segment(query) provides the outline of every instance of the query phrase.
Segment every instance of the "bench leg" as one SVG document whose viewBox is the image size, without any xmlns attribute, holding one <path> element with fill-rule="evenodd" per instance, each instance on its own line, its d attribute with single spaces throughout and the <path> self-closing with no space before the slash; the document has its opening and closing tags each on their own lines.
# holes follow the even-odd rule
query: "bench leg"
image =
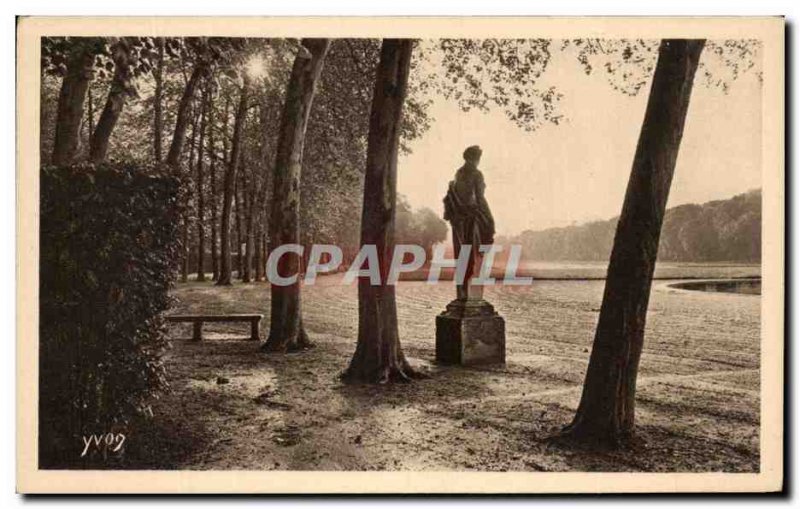
<svg viewBox="0 0 800 509">
<path fill-rule="evenodd" d="M 202 323 L 204 322 L 199 321 L 195 321 L 193 324 L 193 336 L 192 340 L 198 342 L 202 341 Z"/>
<path fill-rule="evenodd" d="M 259 321 L 255 320 L 254 320 L 252 321 L 251 322 L 251 336 L 250 340 L 255 341 L 260 341 L 259 326 Z"/>
</svg>

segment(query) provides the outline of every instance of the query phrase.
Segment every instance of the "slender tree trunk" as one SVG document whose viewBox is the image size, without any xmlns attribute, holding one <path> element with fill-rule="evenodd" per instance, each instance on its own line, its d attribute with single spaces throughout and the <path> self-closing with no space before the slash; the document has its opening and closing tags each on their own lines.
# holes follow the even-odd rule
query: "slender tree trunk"
<svg viewBox="0 0 800 509">
<path fill-rule="evenodd" d="M 635 397 L 637 373 L 644 340 L 645 322 L 663 218 L 682 136 L 696 69 L 704 44 L 703 40 L 678 39 L 662 41 L 630 178 L 612 249 L 601 310 L 580 404 L 573 421 L 563 432 L 564 437 L 590 442 L 615 445 L 631 437 L 634 432 Z"/>
<path fill-rule="evenodd" d="M 86 102 L 87 106 L 86 131 L 85 139 L 87 143 L 91 138 L 93 132 L 95 128 L 94 125 L 94 101 L 92 87 L 92 83 L 90 82 L 87 88 L 87 95 Z"/>
<path fill-rule="evenodd" d="M 114 49 L 114 54 L 115 69 L 107 100 L 90 140 L 89 160 L 95 164 L 103 162 L 106 158 L 111 136 L 124 107 L 128 94 L 128 88 L 130 84 L 129 58 L 128 50 L 120 45 Z"/>
<path fill-rule="evenodd" d="M 197 161 L 196 165 L 197 169 L 197 226 L 198 244 L 197 277 L 197 281 L 206 281 L 204 268 L 205 252 L 205 207 L 204 182 L 205 178 L 204 171 L 204 156 L 205 136 L 209 103 L 209 91 L 210 83 L 208 83 L 203 92 L 199 139 L 199 145 L 197 151 Z"/>
<path fill-rule="evenodd" d="M 246 205 L 245 230 L 245 244 L 246 248 L 244 261 L 245 265 L 244 271 L 243 282 L 252 282 L 254 277 L 253 270 L 255 240 L 254 235 L 255 222 L 253 201 L 254 203 L 255 193 L 253 189 L 254 183 L 252 183 L 244 191 L 247 197 L 245 201 Z"/>
<path fill-rule="evenodd" d="M 216 148 L 214 134 L 215 126 L 213 113 L 214 111 L 213 105 L 209 102 L 207 111 L 209 128 L 208 133 L 209 141 L 208 145 L 210 181 L 211 219 L 210 220 L 212 276 L 212 281 L 217 281 L 219 277 L 219 260 L 217 238 L 217 224 L 218 218 L 217 195 L 216 154 Z"/>
<path fill-rule="evenodd" d="M 275 160 L 269 232 L 271 249 L 286 244 L 299 244 L 299 216 L 300 184 L 305 133 L 318 79 L 323 67 L 325 57 L 330 45 L 330 39 L 305 39 L 301 42 L 311 55 L 298 54 L 295 59 L 288 84 L 282 112 Z M 277 267 L 278 273 L 286 278 L 297 274 L 298 280 L 290 286 L 271 285 L 270 333 L 263 348 L 267 351 L 282 352 L 297 350 L 311 346 L 302 322 L 299 270 L 299 257 L 289 254 L 280 257 Z"/>
<path fill-rule="evenodd" d="M 349 367 L 342 375 L 344 382 L 385 383 L 395 381 L 408 381 L 414 374 L 403 353 L 399 338 L 394 285 L 386 283 L 394 247 L 394 229 L 396 210 L 397 160 L 403 104 L 405 100 L 413 41 L 406 39 L 383 39 L 371 108 L 362 214 L 360 245 L 376 245 L 382 284 L 372 286 L 368 277 L 359 278 L 358 286 L 359 308 L 359 325 L 357 346 Z"/>
<path fill-rule="evenodd" d="M 220 275 L 216 285 L 230 285 L 232 281 L 231 264 L 232 260 L 230 239 L 231 233 L 231 212 L 241 155 L 242 136 L 247 109 L 247 102 L 249 81 L 245 78 L 234 123 L 234 129 L 229 163 L 224 176 L 223 193 L 223 203 L 221 223 L 221 248 Z"/>
<path fill-rule="evenodd" d="M 260 184 L 258 194 L 252 205 L 256 216 L 255 231 L 256 239 L 254 249 L 255 281 L 263 281 L 265 277 L 265 267 L 266 259 L 264 255 L 265 245 L 264 237 L 265 233 L 266 208 L 268 201 L 268 195 L 271 183 L 269 157 L 269 147 L 271 139 L 271 132 L 269 118 L 269 111 L 266 105 L 262 104 L 259 110 L 262 136 L 259 160 L 262 166 Z"/>
<path fill-rule="evenodd" d="M 191 217 L 189 192 L 191 181 L 191 176 L 194 172 L 195 153 L 197 137 L 197 116 L 195 113 L 192 125 L 192 133 L 188 156 L 189 162 L 189 168 L 187 173 L 186 186 L 187 192 L 183 193 L 184 198 L 185 197 L 183 218 L 182 233 L 183 244 L 182 249 L 182 269 L 181 278 L 182 282 L 188 282 L 190 249 L 190 217 Z"/>
<path fill-rule="evenodd" d="M 162 151 L 163 115 L 162 111 L 163 93 L 164 48 L 164 38 L 157 38 L 156 42 L 158 50 L 158 60 L 154 72 L 155 89 L 154 92 L 154 117 L 153 121 L 154 143 L 154 156 L 156 164 L 160 164 L 162 160 Z"/>
<path fill-rule="evenodd" d="M 259 282 L 264 280 L 264 261 L 262 257 L 263 249 L 263 245 L 262 220 L 259 218 L 254 234 L 255 239 L 254 246 L 255 281 Z"/>
<path fill-rule="evenodd" d="M 84 111 L 84 104 L 87 92 L 92 76 L 92 69 L 95 57 L 89 43 L 78 43 L 70 52 L 68 57 L 66 74 L 63 79 L 58 101 L 54 143 L 52 157 L 52 164 L 57 165 L 68 165 L 75 161 L 78 155 L 80 143 L 80 129 Z"/>
<path fill-rule="evenodd" d="M 189 255 L 189 222 L 188 211 L 185 211 L 183 217 L 181 235 L 182 248 L 181 275 L 181 282 L 188 282 L 189 266 L 188 253 Z M 185 206 L 188 210 L 188 203 L 185 203 Z"/>
<path fill-rule="evenodd" d="M 263 263 L 262 268 L 265 272 L 265 281 L 266 279 L 266 263 L 268 258 L 269 252 L 269 248 L 268 233 L 262 233 L 262 259 Z M 265 218 L 265 225 L 268 224 L 268 220 L 269 219 Z"/>
<path fill-rule="evenodd" d="M 200 79 L 205 72 L 205 65 L 198 63 L 194 68 L 192 73 L 186 85 L 178 107 L 174 132 L 167 157 L 166 164 L 177 170 L 183 149 L 186 133 L 190 119 L 190 111 L 196 87 Z"/>
<path fill-rule="evenodd" d="M 243 172 L 240 172 L 239 179 L 237 179 L 236 185 L 234 190 L 235 204 L 235 217 L 236 239 L 236 265 L 237 279 L 242 280 L 243 278 L 243 259 L 242 242 L 243 238 L 242 231 L 242 221 L 243 197 L 242 184 Z"/>
<path fill-rule="evenodd" d="M 229 94 L 225 94 L 225 102 L 222 126 L 222 158 L 221 162 L 224 168 L 222 178 L 222 191 L 223 195 L 222 200 L 224 204 L 224 183 L 225 175 L 230 163 L 230 151 L 228 135 L 228 130 L 230 115 L 231 100 Z M 219 236 L 217 267 L 217 276 L 215 279 L 218 283 L 222 276 L 223 266 L 222 244 L 224 240 L 222 236 L 222 218 L 218 211 L 218 215 L 217 224 L 219 228 L 218 232 Z M 215 197 L 215 205 L 218 206 L 217 201 Z"/>
</svg>

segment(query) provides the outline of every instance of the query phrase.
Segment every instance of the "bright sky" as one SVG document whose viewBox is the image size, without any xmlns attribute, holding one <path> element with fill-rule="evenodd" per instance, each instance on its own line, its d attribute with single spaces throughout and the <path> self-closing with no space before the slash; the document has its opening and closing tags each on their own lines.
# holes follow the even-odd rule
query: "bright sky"
<svg viewBox="0 0 800 509">
<path fill-rule="evenodd" d="M 534 132 L 525 132 L 507 119 L 499 109 L 487 114 L 476 112 L 464 113 L 453 103 L 437 98 L 430 112 L 433 119 L 431 130 L 410 145 L 414 153 L 399 160 L 398 191 L 407 196 L 413 207 L 427 206 L 440 214 L 447 185 L 462 162 L 461 153 L 468 145 L 479 144 L 484 150 L 481 166 L 487 185 L 487 198 L 494 215 L 499 234 L 515 234 L 526 229 L 540 229 L 614 217 L 620 212 L 650 85 L 633 98 L 612 89 L 600 71 L 587 76 L 572 55 L 555 52 L 547 72 L 547 83 L 555 85 L 564 96 L 558 108 L 568 119 L 559 126 L 548 125 Z M 708 87 L 698 80 L 695 84 L 668 206 L 722 199 L 761 186 L 761 86 L 752 70 L 732 83 L 728 94 Z"/>
</svg>

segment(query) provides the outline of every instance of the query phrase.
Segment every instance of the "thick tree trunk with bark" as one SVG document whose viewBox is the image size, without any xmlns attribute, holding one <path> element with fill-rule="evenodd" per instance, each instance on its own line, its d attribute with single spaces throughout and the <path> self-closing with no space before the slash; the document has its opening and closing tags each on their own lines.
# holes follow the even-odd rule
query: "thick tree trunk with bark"
<svg viewBox="0 0 800 509">
<path fill-rule="evenodd" d="M 111 135 L 122 112 L 129 93 L 128 89 L 131 79 L 129 66 L 130 56 L 127 48 L 120 45 L 114 49 L 114 60 L 115 68 L 106 103 L 102 111 L 96 127 L 94 128 L 90 141 L 89 160 L 96 164 L 104 161 L 108 151 Z"/>
<path fill-rule="evenodd" d="M 52 157 L 52 163 L 56 165 L 69 165 L 77 159 L 80 143 L 80 130 L 84 112 L 84 104 L 87 92 L 92 76 L 92 71 L 95 55 L 89 44 L 76 44 L 68 56 L 66 75 L 63 79 L 58 101 L 54 143 Z"/>
<path fill-rule="evenodd" d="M 197 151 L 197 161 L 196 165 L 197 173 L 197 230 L 198 240 L 197 281 L 206 281 L 204 268 L 205 252 L 205 201 L 204 188 L 205 184 L 204 163 L 204 156 L 205 136 L 208 112 L 210 108 L 209 99 L 209 82 L 203 92 L 200 126 L 199 141 L 199 145 Z"/>
<path fill-rule="evenodd" d="M 166 164 L 174 169 L 177 169 L 183 149 L 186 133 L 190 119 L 190 111 L 196 88 L 202 76 L 205 72 L 205 65 L 201 63 L 196 64 L 190 77 L 187 82 L 177 110 L 175 127 L 173 137 L 167 157 Z"/>
<path fill-rule="evenodd" d="M 163 98 L 163 80 L 164 58 L 164 38 L 157 38 L 156 42 L 158 50 L 158 60 L 153 73 L 155 82 L 154 97 L 154 117 L 153 121 L 154 143 L 154 156 L 156 164 L 162 163 L 162 147 L 163 119 L 162 106 Z"/>
<path fill-rule="evenodd" d="M 242 148 L 242 139 L 247 108 L 249 81 L 245 78 L 240 97 L 239 103 L 234 122 L 234 126 L 230 157 L 224 177 L 223 190 L 223 201 L 220 231 L 221 243 L 220 274 L 216 285 L 232 285 L 231 228 L 231 213 Z"/>
<path fill-rule="evenodd" d="M 644 339 L 645 322 L 663 218 L 682 136 L 695 73 L 705 41 L 680 39 L 661 41 L 658 59 L 626 194 L 613 245 L 600 315 L 579 407 L 573 421 L 562 433 L 562 437 L 606 445 L 617 445 L 633 436 L 637 372 Z"/>
<path fill-rule="evenodd" d="M 299 217 L 300 183 L 305 133 L 316 87 L 330 43 L 330 39 L 303 39 L 302 44 L 311 55 L 298 54 L 294 62 L 286 92 L 281 118 L 274 169 L 272 203 L 269 230 L 271 250 L 283 244 L 299 244 Z M 286 277 L 298 275 L 297 282 L 288 286 L 271 285 L 270 333 L 263 348 L 267 351 L 278 352 L 292 351 L 309 347 L 310 342 L 302 324 L 299 257 L 293 254 L 286 254 L 280 258 L 277 268 L 279 275 Z"/>
<path fill-rule="evenodd" d="M 383 383 L 408 380 L 415 375 L 403 353 L 399 338 L 394 285 L 386 284 L 394 246 L 394 230 L 396 210 L 397 158 L 403 105 L 405 100 L 413 41 L 406 39 L 384 39 L 377 71 L 370 116 L 364 194 L 361 223 L 361 245 L 376 245 L 382 284 L 373 286 L 369 277 L 360 277 L 358 284 L 359 312 L 359 326 L 356 350 L 348 368 L 342 375 L 344 381 L 354 383 Z"/>
</svg>

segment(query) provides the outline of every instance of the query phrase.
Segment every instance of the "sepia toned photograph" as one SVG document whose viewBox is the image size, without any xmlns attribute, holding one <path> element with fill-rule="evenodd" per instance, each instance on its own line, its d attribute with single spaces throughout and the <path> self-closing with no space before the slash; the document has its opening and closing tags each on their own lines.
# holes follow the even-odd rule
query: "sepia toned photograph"
<svg viewBox="0 0 800 509">
<path fill-rule="evenodd" d="M 776 491 L 783 483 L 784 99 L 783 18 L 316 18 L 31 18 L 18 19 L 18 446 L 18 490 L 26 492 L 504 493 L 630 491 Z"/>
</svg>

